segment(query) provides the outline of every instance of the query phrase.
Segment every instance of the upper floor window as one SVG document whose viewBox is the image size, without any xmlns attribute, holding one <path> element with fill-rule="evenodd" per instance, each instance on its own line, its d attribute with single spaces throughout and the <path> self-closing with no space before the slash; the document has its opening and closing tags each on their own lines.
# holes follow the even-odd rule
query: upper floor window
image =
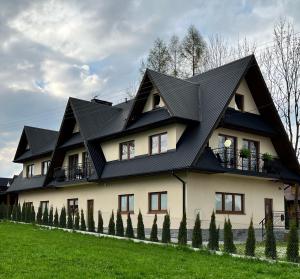
<svg viewBox="0 0 300 279">
<path fill-rule="evenodd" d="M 242 158 L 243 162 L 243 164 L 242 165 L 244 170 L 258 171 L 259 165 L 259 142 L 251 140 L 243 139 L 243 148 L 249 150 L 250 154 L 248 158 Z"/>
<path fill-rule="evenodd" d="M 236 152 L 237 140 L 235 137 L 226 135 L 220 135 L 218 136 L 219 146 L 217 156 L 219 160 L 222 164 L 224 167 L 231 168 L 235 168 L 236 166 Z"/>
<path fill-rule="evenodd" d="M 41 201 L 40 204 L 42 211 L 43 213 L 47 207 L 48 210 L 49 208 L 49 201 Z"/>
<path fill-rule="evenodd" d="M 240 94 L 235 94 L 235 99 L 236 109 L 241 110 L 239 111 L 244 111 L 244 96 Z"/>
<path fill-rule="evenodd" d="M 160 134 L 154 135 L 150 137 L 150 153 L 151 155 L 156 154 L 167 152 L 168 145 L 167 144 L 167 133 L 164 133 Z"/>
<path fill-rule="evenodd" d="M 50 160 L 46 160 L 48 161 L 43 161 L 42 164 L 42 175 L 46 175 L 48 171 L 50 164 Z"/>
<path fill-rule="evenodd" d="M 215 200 L 216 212 L 219 213 L 224 213 L 243 214 L 244 212 L 244 194 L 222 193 L 219 192 L 215 194 Z"/>
<path fill-rule="evenodd" d="M 29 178 L 34 176 L 34 164 L 30 164 L 32 165 L 27 165 L 26 170 L 26 177 Z"/>
<path fill-rule="evenodd" d="M 119 211 L 122 213 L 134 213 L 134 195 L 132 194 L 127 194 L 125 195 L 119 195 Z"/>
<path fill-rule="evenodd" d="M 78 211 L 78 200 L 77 198 L 75 199 L 69 199 L 67 200 L 68 212 L 70 212 L 72 216 L 73 215 L 74 216 Z"/>
<path fill-rule="evenodd" d="M 154 94 L 153 97 L 153 109 L 158 108 L 160 103 L 160 98 L 159 94 Z"/>
<path fill-rule="evenodd" d="M 120 158 L 121 160 L 125 160 L 129 159 L 134 158 L 135 154 L 135 146 L 134 141 L 129 141 L 120 144 Z"/>
<path fill-rule="evenodd" d="M 154 193 L 149 193 L 149 213 L 163 213 L 167 212 L 167 192 L 152 192 Z"/>
</svg>

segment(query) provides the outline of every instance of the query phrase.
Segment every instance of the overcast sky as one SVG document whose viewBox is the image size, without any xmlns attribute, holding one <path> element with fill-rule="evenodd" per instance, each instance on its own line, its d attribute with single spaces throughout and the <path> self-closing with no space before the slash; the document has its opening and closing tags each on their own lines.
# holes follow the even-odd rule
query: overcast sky
<svg viewBox="0 0 300 279">
<path fill-rule="evenodd" d="M 10 176 L 20 171 L 20 165 L 11 163 L 24 125 L 34 126 L 58 130 L 66 102 L 69 96 L 88 99 L 96 95 L 102 99 L 118 102 L 124 100 L 126 88 L 133 86 L 138 81 L 140 62 L 147 53 L 154 39 L 158 36 L 167 40 L 174 33 L 183 36 L 189 24 L 194 24 L 205 38 L 217 33 L 233 42 L 239 37 L 246 37 L 259 45 L 272 40 L 272 27 L 276 19 L 284 16 L 295 23 L 296 32 L 300 32 L 300 1 L 266 1 L 228 1 L 205 1 L 153 0 L 149 1 L 103 0 L 66 1 L 0 0 L 0 155 L 0 176 Z"/>
</svg>

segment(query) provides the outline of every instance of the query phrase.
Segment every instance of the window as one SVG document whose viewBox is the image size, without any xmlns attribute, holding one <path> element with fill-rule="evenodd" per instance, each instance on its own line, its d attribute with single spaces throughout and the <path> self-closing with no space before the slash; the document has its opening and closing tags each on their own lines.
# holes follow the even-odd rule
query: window
<svg viewBox="0 0 300 279">
<path fill-rule="evenodd" d="M 34 173 L 34 164 L 30 164 L 32 165 L 27 165 L 26 170 L 26 177 L 28 178 L 33 177 Z"/>
<path fill-rule="evenodd" d="M 78 211 L 78 200 L 77 198 L 75 199 L 68 199 L 68 212 L 72 212 L 70 213 L 74 216 Z"/>
<path fill-rule="evenodd" d="M 125 160 L 134 158 L 135 154 L 135 146 L 134 141 L 129 141 L 120 144 L 120 160 Z"/>
<path fill-rule="evenodd" d="M 47 207 L 48 210 L 49 208 L 49 201 L 41 201 L 40 204 L 42 211 L 43 213 Z"/>
<path fill-rule="evenodd" d="M 149 193 L 149 213 L 166 213 L 167 211 L 167 192 L 157 192 L 153 193 Z"/>
<path fill-rule="evenodd" d="M 153 97 L 153 109 L 158 108 L 160 103 L 160 98 L 159 94 L 154 94 Z"/>
<path fill-rule="evenodd" d="M 25 202 L 25 207 L 27 208 L 31 208 L 33 205 L 33 203 L 31 202 Z"/>
<path fill-rule="evenodd" d="M 217 155 L 219 160 L 224 167 L 229 168 L 235 168 L 236 166 L 236 145 L 237 139 L 234 137 L 226 135 L 219 135 L 219 151 Z M 226 141 L 230 139 L 231 143 L 230 147 L 225 148 L 225 141 Z"/>
<path fill-rule="evenodd" d="M 134 195 L 132 194 L 126 194 L 124 195 L 119 195 L 119 211 L 122 213 L 134 213 Z"/>
<path fill-rule="evenodd" d="M 91 166 L 88 153 L 87 152 L 83 152 L 82 155 L 82 178 L 88 177 L 91 173 L 91 168 L 90 168 Z"/>
<path fill-rule="evenodd" d="M 239 111 L 244 111 L 244 96 L 239 94 L 235 94 L 235 99 L 236 109 L 241 110 Z"/>
<path fill-rule="evenodd" d="M 43 161 L 42 164 L 42 175 L 46 175 L 48 171 L 50 164 L 51 161 L 49 160 L 45 161 Z"/>
<path fill-rule="evenodd" d="M 248 140 L 244 139 L 243 142 L 243 148 L 248 149 L 250 152 L 250 157 L 248 158 L 242 158 L 242 166 L 243 170 L 258 171 L 259 165 L 259 142 L 254 141 L 252 140 Z"/>
<path fill-rule="evenodd" d="M 244 212 L 244 196 L 243 194 L 223 193 L 216 193 L 215 196 L 215 203 L 216 213 L 224 213 L 239 214 L 243 214 Z"/>
<path fill-rule="evenodd" d="M 164 133 L 160 134 L 154 135 L 150 137 L 150 153 L 151 155 L 156 154 L 167 152 L 167 147 L 168 149 L 167 142 L 167 133 Z"/>
</svg>

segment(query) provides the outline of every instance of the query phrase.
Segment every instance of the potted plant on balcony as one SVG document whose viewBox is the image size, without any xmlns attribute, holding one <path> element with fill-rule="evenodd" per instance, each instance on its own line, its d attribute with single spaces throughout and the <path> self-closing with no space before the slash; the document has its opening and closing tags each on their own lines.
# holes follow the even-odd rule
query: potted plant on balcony
<svg viewBox="0 0 300 279">
<path fill-rule="evenodd" d="M 240 157 L 244 159 L 250 158 L 251 153 L 249 149 L 245 148 L 244 148 L 240 150 Z"/>
<path fill-rule="evenodd" d="M 66 176 L 65 174 L 65 170 L 62 168 L 57 168 L 59 169 L 55 169 L 54 173 L 54 177 L 56 181 L 60 182 L 64 181 Z"/>
<path fill-rule="evenodd" d="M 265 172 L 269 172 L 271 168 L 271 162 L 273 159 L 272 155 L 268 153 L 263 153 L 262 155 L 262 159 L 264 163 L 263 168 L 263 169 Z"/>
</svg>

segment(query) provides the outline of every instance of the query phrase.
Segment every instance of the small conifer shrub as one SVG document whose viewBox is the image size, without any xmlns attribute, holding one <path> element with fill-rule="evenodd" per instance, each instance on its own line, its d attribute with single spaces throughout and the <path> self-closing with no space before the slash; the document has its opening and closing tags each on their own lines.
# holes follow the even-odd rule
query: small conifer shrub
<svg viewBox="0 0 300 279">
<path fill-rule="evenodd" d="M 199 213 L 198 213 L 196 217 L 196 218 L 193 230 L 192 239 L 192 247 L 197 248 L 201 248 L 202 246 L 202 236 L 201 223 Z"/>
<path fill-rule="evenodd" d="M 157 220 L 157 216 L 156 213 L 154 218 L 152 227 L 150 237 L 150 241 L 157 242 L 158 242 L 158 233 Z"/>
<path fill-rule="evenodd" d="M 245 254 L 247 256 L 255 257 L 255 247 L 256 243 L 254 227 L 253 226 L 253 222 L 251 218 L 250 226 L 249 224 L 247 239 L 246 241 Z"/>
<path fill-rule="evenodd" d="M 82 231 L 86 231 L 86 224 L 83 210 L 81 210 L 81 214 L 80 218 L 81 222 L 80 229 Z"/>
<path fill-rule="evenodd" d="M 144 227 L 143 218 L 140 210 L 138 215 L 137 230 L 137 238 L 143 240 L 145 239 L 145 231 Z"/>
<path fill-rule="evenodd" d="M 36 215 L 35 210 L 33 204 L 31 207 L 31 216 L 30 220 L 31 218 L 31 223 L 33 223 L 34 224 L 36 220 Z"/>
<path fill-rule="evenodd" d="M 42 221 L 43 225 L 44 225 L 48 226 L 49 224 L 48 208 L 48 206 L 46 206 L 43 213 L 43 217 Z"/>
<path fill-rule="evenodd" d="M 108 230 L 108 234 L 111 235 L 115 235 L 115 226 L 114 217 L 114 213 L 113 210 L 109 221 Z"/>
<path fill-rule="evenodd" d="M 19 223 L 22 219 L 22 218 L 21 215 L 22 217 L 21 207 L 20 203 L 18 203 L 17 210 L 17 220 Z"/>
<path fill-rule="evenodd" d="M 78 209 L 75 214 L 74 227 L 75 230 L 79 230 L 80 228 L 80 217 Z"/>
<path fill-rule="evenodd" d="M 127 216 L 127 220 L 126 235 L 125 233 L 126 237 L 130 238 L 134 238 L 134 232 L 132 224 L 132 222 L 131 217 L 129 212 Z"/>
<path fill-rule="evenodd" d="M 184 212 L 183 214 L 178 233 L 178 244 L 181 245 L 186 245 L 187 243 L 187 228 L 186 213 Z"/>
<path fill-rule="evenodd" d="M 14 204 L 12 210 L 12 219 L 13 221 L 17 221 L 17 206 L 18 205 Z"/>
<path fill-rule="evenodd" d="M 268 258 L 275 259 L 277 258 L 276 245 L 276 240 L 274 234 L 272 221 L 271 219 L 267 221 L 266 228 L 266 232 L 265 251 L 265 256 Z"/>
<path fill-rule="evenodd" d="M 286 255 L 287 253 L 287 260 L 291 262 L 299 262 L 299 241 L 296 222 L 295 220 L 292 220 L 290 226 L 290 230 L 288 236 L 287 250 Z"/>
<path fill-rule="evenodd" d="M 71 210 L 68 210 L 67 226 L 68 229 L 73 229 L 73 216 Z"/>
<path fill-rule="evenodd" d="M 48 225 L 50 226 L 53 226 L 53 208 L 51 205 L 49 213 Z"/>
<path fill-rule="evenodd" d="M 227 253 L 236 253 L 236 248 L 233 241 L 233 236 L 232 227 L 229 217 L 227 221 L 225 218 L 224 229 L 224 252 Z"/>
<path fill-rule="evenodd" d="M 119 236 L 123 237 L 124 235 L 124 229 L 122 217 L 120 212 L 118 209 L 117 213 L 116 222 L 116 235 Z"/>
<path fill-rule="evenodd" d="M 90 212 L 88 215 L 88 221 L 87 219 L 88 223 L 88 231 L 91 232 L 95 232 L 95 225 L 94 216 L 93 212 Z"/>
<path fill-rule="evenodd" d="M 211 219 L 209 229 L 209 234 L 208 249 L 211 250 L 215 251 L 219 249 L 218 238 L 219 238 L 219 234 L 218 230 L 216 226 L 215 215 L 214 211 L 211 216 Z"/>
<path fill-rule="evenodd" d="M 21 221 L 24 222 L 26 221 L 26 207 L 25 202 L 23 202 L 22 209 L 21 217 Z"/>
<path fill-rule="evenodd" d="M 103 234 L 103 219 L 101 211 L 99 209 L 98 214 L 98 223 L 97 232 Z"/>
<path fill-rule="evenodd" d="M 38 208 L 37 217 L 37 224 L 42 224 L 42 220 L 43 214 L 41 204 Z"/>
<path fill-rule="evenodd" d="M 165 243 L 170 243 L 171 241 L 170 224 L 170 215 L 167 213 L 164 217 L 162 233 L 162 242 Z"/>
<path fill-rule="evenodd" d="M 55 210 L 54 218 L 54 222 L 53 223 L 54 227 L 58 227 L 59 225 L 59 217 L 57 207 Z"/>
<path fill-rule="evenodd" d="M 59 219 L 59 226 L 62 228 L 66 228 L 66 210 L 64 206 L 63 206 L 61 210 L 61 213 Z"/>
</svg>

